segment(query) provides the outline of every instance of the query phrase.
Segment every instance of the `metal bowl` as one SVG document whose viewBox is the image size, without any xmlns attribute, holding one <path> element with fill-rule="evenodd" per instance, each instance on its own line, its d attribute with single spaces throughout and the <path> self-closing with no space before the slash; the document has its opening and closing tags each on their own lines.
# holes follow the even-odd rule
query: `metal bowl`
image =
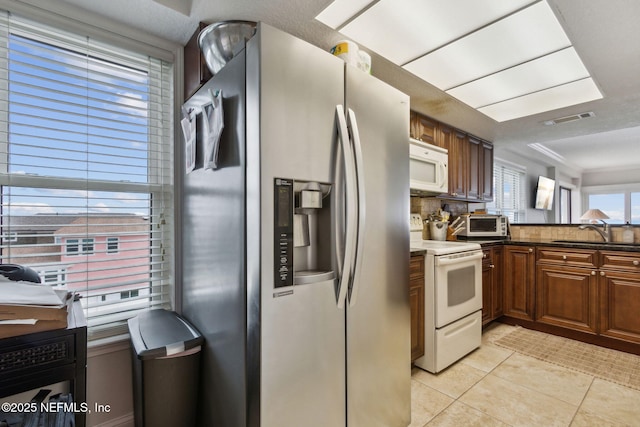
<svg viewBox="0 0 640 427">
<path fill-rule="evenodd" d="M 224 21 L 215 23 L 208 26 L 201 31 L 198 37 L 198 44 L 203 54 L 206 63 L 209 69 L 214 75 L 244 47 L 246 42 L 255 34 L 256 28 L 256 22 L 246 21 L 234 20 L 232 21 Z"/>
</svg>

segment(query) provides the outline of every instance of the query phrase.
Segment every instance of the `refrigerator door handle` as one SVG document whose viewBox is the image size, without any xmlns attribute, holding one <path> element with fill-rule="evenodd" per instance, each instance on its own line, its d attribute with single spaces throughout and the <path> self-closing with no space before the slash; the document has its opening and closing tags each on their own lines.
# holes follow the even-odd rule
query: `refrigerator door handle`
<svg viewBox="0 0 640 427">
<path fill-rule="evenodd" d="M 355 165 L 348 132 L 346 116 L 342 105 L 336 105 L 336 117 L 339 139 L 342 150 L 345 169 L 345 202 L 346 220 L 344 238 L 345 249 L 338 289 L 337 304 L 338 308 L 344 308 L 346 301 L 352 270 L 355 248 L 355 224 L 357 220 L 356 213 L 357 201 L 355 191 L 355 184 L 356 176 Z M 337 240 L 335 244 L 340 244 Z"/>
<path fill-rule="evenodd" d="M 362 252 L 364 247 L 366 216 L 366 204 L 364 180 L 364 169 L 362 149 L 356 117 L 355 113 L 352 109 L 348 109 L 348 128 L 350 128 L 353 145 L 355 161 L 356 175 L 357 201 L 357 213 L 356 244 L 353 263 L 353 272 L 351 285 L 349 291 L 349 304 L 352 306 L 356 304 L 357 297 L 360 284 L 360 280 L 362 264 Z"/>
</svg>

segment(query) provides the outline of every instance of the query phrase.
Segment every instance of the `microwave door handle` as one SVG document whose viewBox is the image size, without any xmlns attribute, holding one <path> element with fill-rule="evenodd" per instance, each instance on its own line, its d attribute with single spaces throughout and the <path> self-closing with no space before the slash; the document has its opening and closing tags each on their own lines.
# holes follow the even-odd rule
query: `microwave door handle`
<svg viewBox="0 0 640 427">
<path fill-rule="evenodd" d="M 444 187 L 445 179 L 446 177 L 447 179 L 447 173 L 448 173 L 446 165 L 444 162 L 440 162 L 439 164 L 440 174 L 440 187 Z"/>
<path fill-rule="evenodd" d="M 348 126 L 351 131 L 354 153 L 356 176 L 357 202 L 357 228 L 354 230 L 356 235 L 356 245 L 353 262 L 353 274 L 351 286 L 349 294 L 349 305 L 353 307 L 356 303 L 359 288 L 361 285 L 361 274 L 366 222 L 366 201 L 365 192 L 364 169 L 361 141 L 355 113 L 352 109 L 348 109 Z"/>
<path fill-rule="evenodd" d="M 340 309 L 344 308 L 346 300 L 349 282 L 352 272 L 352 265 L 355 249 L 355 240 L 353 236 L 356 219 L 355 178 L 355 170 L 351 145 L 348 133 L 347 122 L 342 105 L 336 105 L 336 120 L 338 128 L 338 137 L 341 147 L 344 165 L 344 181 L 345 223 L 345 228 L 343 236 L 336 236 L 336 244 L 340 245 L 342 240 L 344 240 L 344 251 L 341 272 L 338 284 L 337 299 L 337 305 Z"/>
</svg>

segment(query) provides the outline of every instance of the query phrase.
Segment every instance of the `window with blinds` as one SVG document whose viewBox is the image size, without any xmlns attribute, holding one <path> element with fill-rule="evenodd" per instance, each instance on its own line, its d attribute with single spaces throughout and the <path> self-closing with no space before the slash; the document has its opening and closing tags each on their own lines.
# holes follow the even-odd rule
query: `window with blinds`
<svg viewBox="0 0 640 427">
<path fill-rule="evenodd" d="M 500 214 L 508 217 L 511 223 L 525 222 L 526 218 L 526 205 L 524 191 L 525 175 L 525 171 L 519 168 L 503 163 L 495 161 L 493 175 L 494 197 L 493 203 L 487 203 L 486 207 L 490 213 Z"/>
<path fill-rule="evenodd" d="M 20 18 L 5 12 L 0 18 L 0 170 L 1 262 L 29 266 L 38 272 L 43 284 L 64 288 L 79 294 L 87 315 L 90 340 L 126 333 L 126 319 L 155 306 L 167 306 L 171 301 L 173 285 L 173 253 L 172 64 Z"/>
</svg>

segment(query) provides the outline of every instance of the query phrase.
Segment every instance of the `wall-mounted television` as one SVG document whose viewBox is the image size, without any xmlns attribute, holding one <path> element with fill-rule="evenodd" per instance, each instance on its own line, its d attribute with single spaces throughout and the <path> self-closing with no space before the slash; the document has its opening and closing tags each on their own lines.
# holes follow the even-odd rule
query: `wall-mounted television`
<svg viewBox="0 0 640 427">
<path fill-rule="evenodd" d="M 535 209 L 545 209 L 549 210 L 552 209 L 553 204 L 555 184 L 555 180 L 543 176 L 539 176 L 536 190 L 535 205 L 534 204 Z"/>
</svg>

